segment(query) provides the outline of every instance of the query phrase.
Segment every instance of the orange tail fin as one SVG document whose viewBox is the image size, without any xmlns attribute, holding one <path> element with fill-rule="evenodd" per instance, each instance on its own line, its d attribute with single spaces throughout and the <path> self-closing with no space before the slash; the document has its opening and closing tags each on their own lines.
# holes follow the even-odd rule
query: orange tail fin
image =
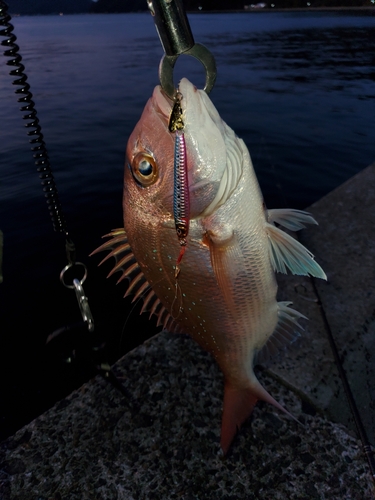
<svg viewBox="0 0 375 500">
<path fill-rule="evenodd" d="M 221 438 L 220 445 L 225 456 L 237 432 L 245 421 L 251 414 L 258 400 L 262 400 L 271 404 L 288 415 L 299 423 L 296 419 L 271 396 L 262 386 L 257 379 L 252 381 L 251 386 L 246 388 L 240 387 L 238 388 L 228 382 L 225 383 L 224 393 L 223 410 L 221 433 Z"/>
<path fill-rule="evenodd" d="M 237 432 L 246 419 L 250 416 L 259 398 L 254 394 L 250 388 L 237 388 L 226 381 L 224 390 L 223 413 L 222 417 L 221 438 L 220 445 L 225 456 Z"/>
</svg>

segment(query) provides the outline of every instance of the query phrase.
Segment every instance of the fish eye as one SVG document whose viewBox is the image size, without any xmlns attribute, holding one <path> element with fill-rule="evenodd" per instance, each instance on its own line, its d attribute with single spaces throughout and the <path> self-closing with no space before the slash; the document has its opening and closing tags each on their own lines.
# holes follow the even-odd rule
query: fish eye
<svg viewBox="0 0 375 500">
<path fill-rule="evenodd" d="M 148 154 L 143 152 L 138 152 L 133 159 L 131 166 L 134 179 L 144 187 L 147 187 L 151 185 L 157 180 L 158 176 L 158 170 L 157 165 L 155 160 L 152 156 Z"/>
</svg>

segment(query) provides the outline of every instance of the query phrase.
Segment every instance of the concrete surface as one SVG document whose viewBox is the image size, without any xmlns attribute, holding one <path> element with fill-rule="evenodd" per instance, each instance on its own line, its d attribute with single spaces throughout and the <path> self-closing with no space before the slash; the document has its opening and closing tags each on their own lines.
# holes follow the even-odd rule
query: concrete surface
<svg viewBox="0 0 375 500">
<path fill-rule="evenodd" d="M 125 356 L 114 367 L 114 371 L 132 395 L 132 404 L 101 378 L 93 379 L 0 445 L 0 500 L 208 499 L 216 500 L 255 499 L 375 499 L 372 480 L 359 442 L 350 428 L 350 418 L 327 341 L 315 295 L 310 280 L 287 276 L 280 279 L 281 286 L 280 297 L 293 300 L 295 307 L 310 318 L 300 343 L 265 371 L 259 373 L 260 380 L 273 396 L 289 409 L 305 426 L 298 424 L 269 405 L 259 404 L 236 438 L 226 460 L 220 457 L 219 446 L 223 383 L 221 373 L 211 357 L 185 336 L 161 333 Z M 374 186 L 375 168 L 374 164 L 310 208 L 321 225 L 304 232 L 303 241 L 328 273 L 329 283 L 317 283 L 318 292 L 343 358 L 346 369 L 369 435 L 374 436 L 374 358 L 374 233 Z"/>
<path fill-rule="evenodd" d="M 325 418 L 303 414 L 298 396 L 270 378 L 261 376 L 261 380 L 274 396 L 305 423 L 304 428 L 269 405 L 261 404 L 255 410 L 252 422 L 247 423 L 237 437 L 227 459 L 220 458 L 219 449 L 222 396 L 222 375 L 212 359 L 187 337 L 162 333 L 125 356 L 115 367 L 116 374 L 121 377 L 138 405 L 132 409 L 118 392 L 101 379 L 92 380 L 2 444 L 0 459 L 1 477 L 0 496 L 2 500 L 65 500 L 212 499 L 341 499 L 362 500 L 371 498 L 371 481 L 357 440 L 348 433 L 343 426 L 331 423 Z"/>
<path fill-rule="evenodd" d="M 330 347 L 317 299 L 319 299 L 326 315 L 341 357 L 342 362 L 371 444 L 375 444 L 375 163 L 308 208 L 319 222 L 319 226 L 310 227 L 301 234 L 301 241 L 315 256 L 327 274 L 328 281 L 315 280 L 319 298 L 315 294 L 310 279 L 278 275 L 281 299 L 292 300 L 295 307 L 309 318 L 305 333 L 296 348 L 290 350 L 281 362 L 272 367 L 270 371 L 279 376 L 288 384 L 301 393 L 318 409 L 324 410 L 333 421 L 343 423 L 351 428 L 355 428 Z"/>
</svg>

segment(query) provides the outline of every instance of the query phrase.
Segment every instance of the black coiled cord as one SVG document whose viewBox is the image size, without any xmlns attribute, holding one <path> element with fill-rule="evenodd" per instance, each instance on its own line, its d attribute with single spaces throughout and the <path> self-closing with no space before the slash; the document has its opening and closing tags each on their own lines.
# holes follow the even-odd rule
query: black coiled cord
<svg viewBox="0 0 375 500">
<path fill-rule="evenodd" d="M 12 58 L 5 63 L 16 68 L 10 71 L 11 76 L 17 77 L 12 84 L 20 87 L 15 92 L 19 97 L 18 102 L 25 104 L 19 109 L 23 112 L 27 112 L 23 116 L 23 120 L 31 120 L 24 126 L 29 129 L 27 133 L 31 138 L 29 142 L 34 145 L 31 149 L 33 154 L 45 196 L 52 221 L 54 230 L 68 235 L 66 223 L 58 196 L 58 192 L 52 172 L 47 150 L 44 140 L 32 95 L 30 91 L 30 86 L 27 81 L 27 77 L 24 72 L 25 68 L 22 62 L 22 58 L 19 52 L 19 46 L 15 43 L 17 39 L 13 32 L 14 28 L 11 22 L 11 17 L 8 12 L 8 6 L 4 1 L 0 0 L 0 25 L 5 28 L 0 30 L 0 35 L 7 38 L 0 43 L 9 49 L 4 51 L 4 55 Z"/>
</svg>

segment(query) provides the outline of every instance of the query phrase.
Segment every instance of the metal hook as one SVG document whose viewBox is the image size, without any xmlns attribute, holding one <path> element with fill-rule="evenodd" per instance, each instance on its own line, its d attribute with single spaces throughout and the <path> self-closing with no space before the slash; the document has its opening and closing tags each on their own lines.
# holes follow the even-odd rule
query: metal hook
<svg viewBox="0 0 375 500">
<path fill-rule="evenodd" d="M 183 0 L 148 0 L 149 9 L 154 18 L 155 26 L 165 53 L 159 65 L 159 77 L 162 88 L 169 97 L 174 99 L 176 92 L 173 80 L 173 70 L 178 57 L 182 54 L 193 56 L 201 62 L 205 69 L 206 75 L 206 83 L 204 89 L 208 94 L 212 89 L 216 79 L 216 65 L 214 57 L 208 49 L 201 44 L 195 43 L 182 1 Z"/>
<path fill-rule="evenodd" d="M 184 55 L 189 55 L 194 57 L 201 62 L 205 69 L 206 75 L 206 80 L 204 90 L 207 94 L 211 91 L 215 83 L 217 73 L 215 59 L 209 50 L 204 45 L 196 43 L 191 49 L 184 52 Z M 162 88 L 169 97 L 173 99 L 177 91 L 175 88 L 173 80 L 173 70 L 179 56 L 172 56 L 164 55 L 160 62 L 159 69 L 159 78 Z"/>
</svg>

